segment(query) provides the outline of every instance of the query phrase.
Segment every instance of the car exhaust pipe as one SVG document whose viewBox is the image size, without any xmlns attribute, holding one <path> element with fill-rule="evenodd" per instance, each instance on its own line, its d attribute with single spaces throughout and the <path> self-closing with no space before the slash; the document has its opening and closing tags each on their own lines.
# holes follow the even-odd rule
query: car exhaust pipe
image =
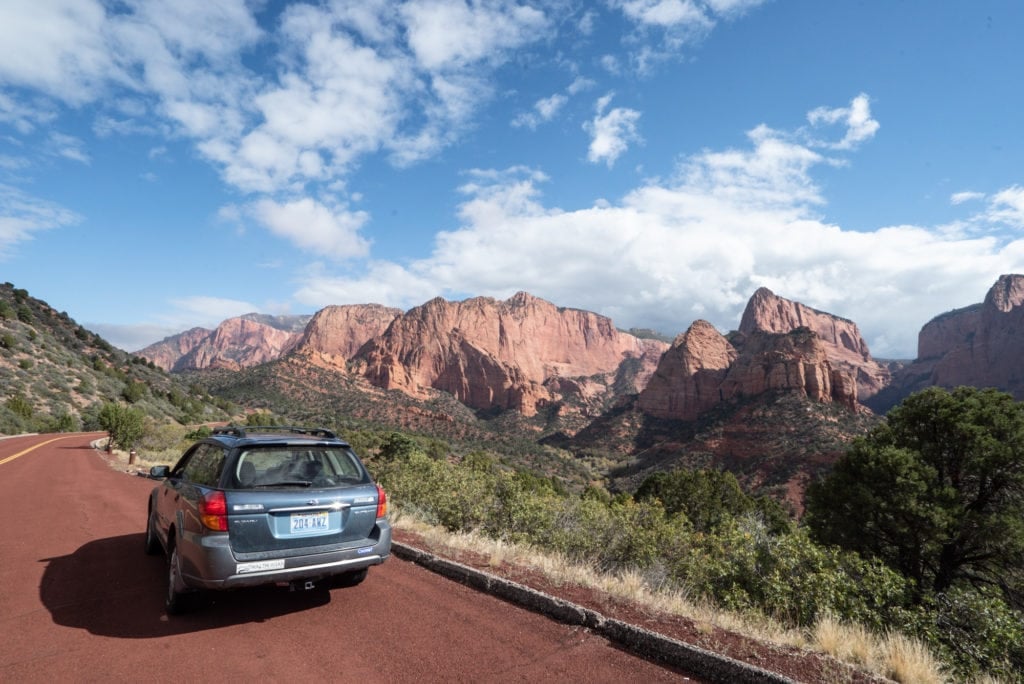
<svg viewBox="0 0 1024 684">
<path fill-rule="evenodd" d="M 293 592 L 302 591 L 308 591 L 312 590 L 316 587 L 316 583 L 311 580 L 306 580 L 304 581 L 294 581 L 289 584 L 289 591 Z"/>
</svg>

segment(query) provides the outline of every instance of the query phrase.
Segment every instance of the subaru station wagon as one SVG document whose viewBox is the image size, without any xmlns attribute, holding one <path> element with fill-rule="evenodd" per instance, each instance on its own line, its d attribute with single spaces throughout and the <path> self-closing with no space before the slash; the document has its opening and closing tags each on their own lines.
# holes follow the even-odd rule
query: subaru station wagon
<svg viewBox="0 0 1024 684">
<path fill-rule="evenodd" d="M 384 490 L 376 484 L 349 445 L 329 430 L 288 427 L 223 427 L 191 446 L 174 466 L 153 466 L 149 477 L 162 480 L 149 497 L 144 551 L 151 554 L 165 553 L 168 562 L 166 608 L 169 615 L 187 611 L 202 592 L 272 584 L 288 585 L 294 589 L 311 589 L 318 585 L 353 586 L 366 578 L 369 567 L 383 563 L 390 553 L 392 531 L 386 518 L 387 500 Z"/>
</svg>

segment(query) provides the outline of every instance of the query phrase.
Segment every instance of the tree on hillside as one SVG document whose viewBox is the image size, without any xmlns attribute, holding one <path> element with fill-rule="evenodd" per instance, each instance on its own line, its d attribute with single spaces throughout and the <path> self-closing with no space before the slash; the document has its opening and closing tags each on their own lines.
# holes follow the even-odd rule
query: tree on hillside
<svg viewBox="0 0 1024 684">
<path fill-rule="evenodd" d="M 138 408 L 126 406 L 116 402 L 106 402 L 101 408 L 99 414 L 99 423 L 101 428 L 107 431 L 112 447 L 126 449 L 131 449 L 140 439 L 144 431 L 145 414 Z"/>
<path fill-rule="evenodd" d="M 1002 392 L 963 387 L 951 391 L 933 387 L 910 397 L 888 414 L 886 422 L 858 441 L 837 463 L 830 475 L 808 488 L 806 521 L 816 540 L 836 545 L 882 560 L 916 582 L 921 592 L 943 592 L 964 582 L 977 588 L 998 587 L 1012 606 L 1024 607 L 1024 405 Z"/>
</svg>

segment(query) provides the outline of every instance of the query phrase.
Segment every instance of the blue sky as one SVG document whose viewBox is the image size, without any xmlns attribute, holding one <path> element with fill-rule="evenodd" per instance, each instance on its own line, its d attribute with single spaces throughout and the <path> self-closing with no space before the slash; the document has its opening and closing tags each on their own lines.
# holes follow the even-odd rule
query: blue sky
<svg viewBox="0 0 1024 684">
<path fill-rule="evenodd" d="M 381 303 L 406 309 L 433 298 L 508 297 L 518 291 L 611 316 L 619 327 L 651 327 L 675 335 L 701 317 L 724 331 L 735 328 L 746 301 L 758 287 L 858 322 L 875 356 L 913 358 L 919 328 L 938 313 L 980 301 L 1000 274 L 1024 272 L 1024 49 L 1024 2 L 1005 1 L 633 0 L 527 2 L 438 0 L 324 2 L 0 0 L 0 276 L 132 351 L 176 332 L 248 312 L 311 313 L 329 304 Z"/>
</svg>

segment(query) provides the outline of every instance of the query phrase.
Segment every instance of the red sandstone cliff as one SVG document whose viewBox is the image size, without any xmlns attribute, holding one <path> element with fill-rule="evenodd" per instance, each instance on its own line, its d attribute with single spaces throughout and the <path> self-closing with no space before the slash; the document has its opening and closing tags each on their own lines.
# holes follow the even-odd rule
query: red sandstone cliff
<svg viewBox="0 0 1024 684">
<path fill-rule="evenodd" d="M 360 305 L 328 306 L 316 313 L 309 322 L 295 349 L 296 353 L 314 364 L 344 371 L 347 360 L 354 357 L 360 348 L 371 339 L 383 334 L 391 323 L 402 314 L 401 310 L 376 304 Z"/>
<path fill-rule="evenodd" d="M 1024 275 L 1002 275 L 989 290 L 983 303 L 943 314 L 926 324 L 919 335 L 918 359 L 902 371 L 898 379 L 901 397 L 930 385 L 952 388 L 961 385 L 980 387 L 994 387 L 1012 394 L 1019 400 L 1024 398 Z"/>
<path fill-rule="evenodd" d="M 134 353 L 152 362 L 165 371 L 171 371 L 179 360 L 200 344 L 214 332 L 200 327 L 196 327 L 167 338 Z"/>
<path fill-rule="evenodd" d="M 173 370 L 229 369 L 236 370 L 261 364 L 278 358 L 295 346 L 301 334 L 278 329 L 243 317 L 225 320 L 219 327 L 175 363 Z"/>
<path fill-rule="evenodd" d="M 456 303 L 437 298 L 411 310 L 395 320 L 384 334 L 368 342 L 358 355 L 363 374 L 372 384 L 388 389 L 398 389 L 414 396 L 426 396 L 430 389 L 447 391 L 470 407 L 478 409 L 515 409 L 531 416 L 541 404 L 559 399 L 560 389 L 587 385 L 563 382 L 567 379 L 590 378 L 607 389 L 625 363 L 631 362 L 636 370 L 630 380 L 638 390 L 645 384 L 666 344 L 638 338 L 616 330 L 610 319 L 591 312 L 562 308 L 522 292 L 503 302 L 481 296 Z"/>
<path fill-rule="evenodd" d="M 737 398 L 754 396 L 776 390 L 796 392 L 821 403 L 838 402 L 854 410 L 857 404 L 857 389 L 853 374 L 835 366 L 829 358 L 829 347 L 810 329 L 802 327 L 787 333 L 769 333 L 756 330 L 748 334 L 737 333 L 732 343 L 705 321 L 696 321 L 687 332 L 677 338 L 672 347 L 662 358 L 657 371 L 638 398 L 638 406 L 644 412 L 657 417 L 692 421 L 720 403 Z"/>
<path fill-rule="evenodd" d="M 710 323 L 698 319 L 687 331 L 676 338 L 671 347 L 662 357 L 657 369 L 639 396 L 639 407 L 646 413 L 664 418 L 674 418 L 684 420 L 694 420 L 702 413 L 723 400 L 721 388 L 730 368 L 737 358 L 738 352 Z"/>
<path fill-rule="evenodd" d="M 183 333 L 166 338 L 135 353 L 167 371 L 201 370 L 211 368 L 224 368 L 234 370 L 259 364 L 278 358 L 294 346 L 310 317 L 306 315 L 291 315 L 275 316 L 253 313 L 224 321 L 214 330 L 194 328 Z"/>
<path fill-rule="evenodd" d="M 863 401 L 878 393 L 891 382 L 890 370 L 872 358 L 856 324 L 852 321 L 813 309 L 802 304 L 779 297 L 763 286 L 755 292 L 744 311 L 739 329 L 740 333 L 748 335 L 753 332 L 788 333 L 802 327 L 813 331 L 822 345 L 828 360 L 834 369 L 850 374 L 855 380 L 858 400 Z"/>
</svg>

